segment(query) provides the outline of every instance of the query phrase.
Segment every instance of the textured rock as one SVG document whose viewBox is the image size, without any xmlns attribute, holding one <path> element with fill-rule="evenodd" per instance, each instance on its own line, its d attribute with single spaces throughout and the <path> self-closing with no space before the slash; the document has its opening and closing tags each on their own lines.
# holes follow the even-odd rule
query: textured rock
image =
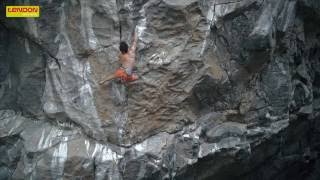
<svg viewBox="0 0 320 180">
<path fill-rule="evenodd" d="M 317 179 L 319 175 L 319 141 L 320 77 L 320 26 L 316 23 L 320 18 L 318 0 L 242 0 L 238 1 L 214 0 L 147 0 L 131 1 L 127 0 L 91 1 L 80 0 L 76 1 L 41 1 L 41 17 L 37 19 L 10 19 L 0 18 L 0 119 L 0 152 L 6 155 L 0 158 L 0 179 L 194 179 Z M 118 45 L 120 40 L 130 41 L 133 30 L 138 33 L 137 66 L 136 70 L 141 79 L 129 85 L 125 85 L 115 80 L 101 87 L 97 82 L 106 75 L 112 74 L 118 66 Z M 30 1 L 1 3 L 1 7 L 11 3 L 22 4 Z"/>
</svg>

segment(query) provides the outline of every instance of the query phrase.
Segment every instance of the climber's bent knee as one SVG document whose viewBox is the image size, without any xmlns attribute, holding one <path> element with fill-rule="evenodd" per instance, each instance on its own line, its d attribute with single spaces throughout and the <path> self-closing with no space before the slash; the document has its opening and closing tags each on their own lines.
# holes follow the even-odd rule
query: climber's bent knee
<svg viewBox="0 0 320 180">
<path fill-rule="evenodd" d="M 128 76 L 128 80 L 127 81 L 129 82 L 137 80 L 139 77 L 135 74 L 133 73 L 132 75 Z"/>
</svg>

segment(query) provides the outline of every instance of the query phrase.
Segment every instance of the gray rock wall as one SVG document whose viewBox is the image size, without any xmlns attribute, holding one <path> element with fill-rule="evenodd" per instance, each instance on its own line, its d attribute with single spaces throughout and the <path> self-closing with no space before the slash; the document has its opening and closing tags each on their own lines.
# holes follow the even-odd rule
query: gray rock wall
<svg viewBox="0 0 320 180">
<path fill-rule="evenodd" d="M 0 179 L 258 179 L 319 179 L 319 137 L 320 81 L 320 27 L 317 23 L 320 18 L 318 1 L 306 0 L 184 0 L 143 0 L 131 1 L 127 0 L 97 1 L 74 0 L 70 1 L 40 1 L 42 16 L 38 19 L 16 19 L 0 18 L 0 152 L 6 155 L 0 158 Z M 98 81 L 106 75 L 112 74 L 118 66 L 118 45 L 121 40 L 129 42 L 133 31 L 138 33 L 137 63 L 136 70 L 141 79 L 127 86 L 116 80 L 104 85 L 98 85 Z M 28 4 L 30 1 L 13 1 L 0 4 Z"/>
</svg>

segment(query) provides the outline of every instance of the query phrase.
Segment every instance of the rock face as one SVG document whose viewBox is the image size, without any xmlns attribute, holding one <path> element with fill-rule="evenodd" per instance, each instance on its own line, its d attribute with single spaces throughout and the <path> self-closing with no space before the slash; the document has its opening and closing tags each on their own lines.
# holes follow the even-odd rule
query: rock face
<svg viewBox="0 0 320 180">
<path fill-rule="evenodd" d="M 74 0 L 70 1 L 42 1 L 38 2 L 20 1 L 4 2 L 1 6 L 16 4 L 41 4 L 41 15 L 40 19 L 16 19 L 0 18 L 0 151 L 4 156 L 0 156 L 0 179 L 259 179 L 318 179 L 320 175 L 319 147 L 320 87 L 320 24 L 320 3 L 316 0 L 151 0 L 119 0 L 101 1 Z M 130 41 L 133 30 L 138 34 L 138 42 L 136 71 L 140 78 L 134 83 L 126 85 L 116 80 L 101 86 L 96 83 L 105 76 L 113 73 L 118 66 L 119 41 Z"/>
</svg>

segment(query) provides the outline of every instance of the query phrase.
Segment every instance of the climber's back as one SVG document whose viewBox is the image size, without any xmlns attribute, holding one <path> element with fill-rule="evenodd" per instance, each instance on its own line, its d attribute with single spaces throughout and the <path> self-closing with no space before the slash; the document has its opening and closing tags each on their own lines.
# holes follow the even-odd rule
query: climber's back
<svg viewBox="0 0 320 180">
<path fill-rule="evenodd" d="M 121 42 L 119 48 L 120 50 L 119 59 L 121 66 L 122 67 L 118 68 L 114 74 L 105 78 L 105 79 L 99 82 L 101 84 L 103 84 L 105 82 L 115 78 L 119 78 L 124 82 L 130 82 L 134 81 L 138 79 L 138 77 L 137 75 L 133 73 L 133 70 L 135 62 L 135 54 L 137 41 L 137 37 L 135 33 L 134 32 L 132 40 L 132 44 L 130 48 L 128 46 L 126 42 Z"/>
</svg>

